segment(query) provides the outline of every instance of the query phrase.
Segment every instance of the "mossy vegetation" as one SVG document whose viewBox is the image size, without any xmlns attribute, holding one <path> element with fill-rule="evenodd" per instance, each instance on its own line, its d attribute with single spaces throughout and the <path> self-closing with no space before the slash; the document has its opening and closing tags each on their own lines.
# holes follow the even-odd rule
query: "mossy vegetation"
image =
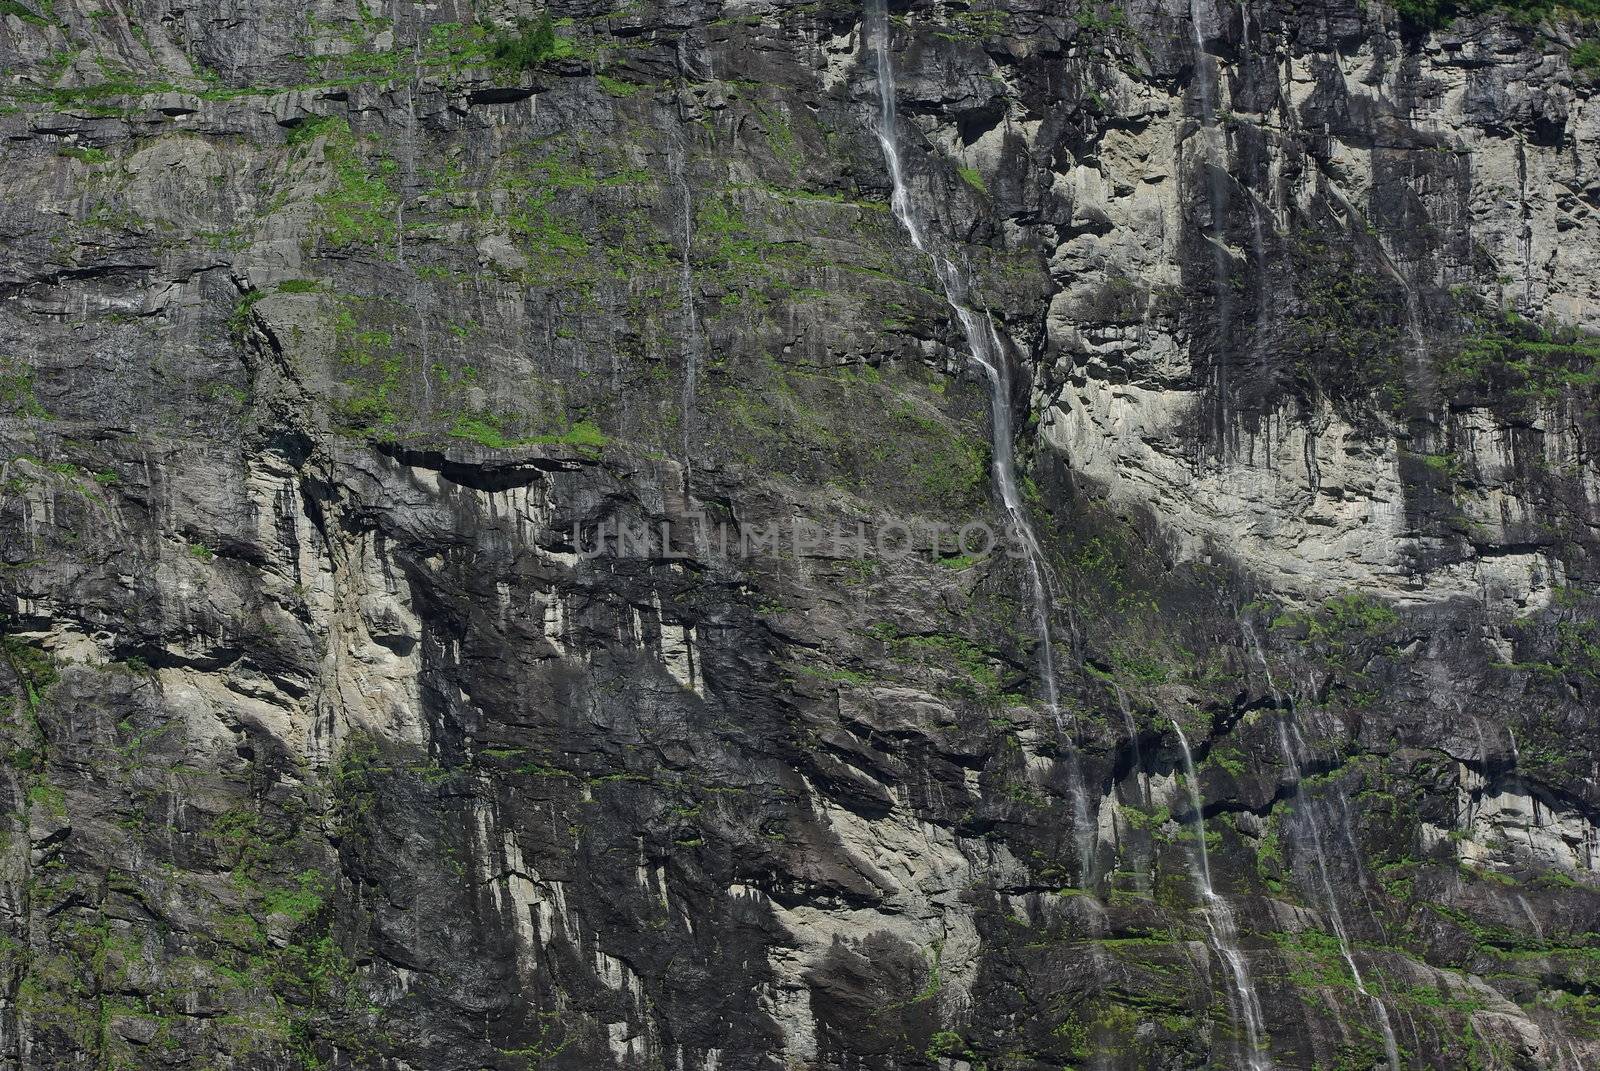
<svg viewBox="0 0 1600 1071">
<path fill-rule="evenodd" d="M 1600 0 L 1396 0 L 1395 11 L 1407 24 L 1420 29 L 1437 29 L 1448 25 L 1456 19 L 1497 11 L 1506 13 L 1512 20 L 1521 23 L 1532 23 L 1551 18 L 1574 17 L 1589 19 L 1600 17 Z"/>
<path fill-rule="evenodd" d="M 396 441 L 416 431 L 415 399 L 421 392 L 421 368 L 406 344 L 411 330 L 407 309 L 385 298 L 332 293 L 323 299 L 324 316 L 332 330 L 334 367 L 340 390 L 330 404 L 336 427 L 345 434 L 364 436 L 383 441 Z"/>
<path fill-rule="evenodd" d="M 989 453 L 986 441 L 950 418 L 925 376 L 885 372 L 863 365 L 831 370 L 780 362 L 770 357 L 757 364 L 741 364 L 739 376 L 724 377 L 722 368 L 713 366 L 704 389 L 711 435 L 738 460 L 805 479 L 824 479 L 850 490 L 869 488 L 880 494 L 886 489 L 907 506 L 931 516 L 970 516 L 987 503 Z M 882 435 L 861 436 L 864 419 L 883 429 Z"/>
<path fill-rule="evenodd" d="M 35 390 L 35 372 L 29 364 L 17 358 L 0 357 L 0 414 L 11 416 L 47 419 L 49 415 L 37 398 Z"/>
<path fill-rule="evenodd" d="M 1458 394 L 1493 399 L 1552 401 L 1570 392 L 1591 399 L 1600 385 L 1600 336 L 1586 334 L 1569 326 L 1540 326 L 1513 313 L 1471 308 L 1463 312 L 1465 332 L 1457 350 L 1441 362 L 1440 371 L 1444 387 Z"/>
<path fill-rule="evenodd" d="M 868 635 L 885 646 L 888 657 L 902 667 L 902 672 L 913 670 L 934 679 L 938 690 L 955 697 L 968 699 L 987 707 L 1006 702 L 1024 701 L 1027 697 L 1007 692 L 1010 674 L 1003 672 L 1001 663 L 994 649 L 977 644 L 963 636 L 947 633 L 916 634 L 899 632 L 893 625 L 881 624 L 868 629 Z"/>
<path fill-rule="evenodd" d="M 1307 642 L 1324 642 L 1337 645 L 1344 645 L 1360 640 L 1380 637 L 1400 623 L 1399 615 L 1391 607 L 1360 592 L 1349 592 L 1326 600 L 1316 611 L 1285 611 L 1272 620 L 1270 627 L 1275 631 L 1291 630 L 1301 633 Z"/>
<path fill-rule="evenodd" d="M 571 269 L 563 266 L 589 253 L 589 243 L 582 231 L 556 207 L 558 196 L 569 190 L 581 195 L 592 194 L 599 186 L 598 180 L 588 168 L 554 157 L 517 160 L 519 174 L 503 179 L 501 185 L 519 198 L 517 206 L 502 217 L 510 232 L 519 237 L 536 265 L 547 269 L 551 275 Z"/>
<path fill-rule="evenodd" d="M 72 52 L 59 52 L 41 63 L 43 79 L 0 86 L 0 97 L 16 105 L 39 104 L 107 117 L 130 116 L 138 111 L 137 100 L 154 94 L 183 93 L 205 101 L 225 101 L 277 93 L 287 89 L 333 89 L 426 76 L 437 78 L 487 72 L 501 80 L 521 78 L 526 72 L 568 57 L 591 57 L 593 48 L 572 18 L 555 18 L 548 9 L 508 26 L 485 22 L 432 24 L 418 42 L 399 45 L 382 39 L 396 30 L 391 20 L 357 4 L 355 18 L 332 20 L 306 14 L 298 53 L 283 57 L 287 66 L 299 65 L 299 78 L 280 84 L 229 85 L 215 70 L 199 64 L 192 78 L 149 77 L 102 62 L 103 81 L 65 87 L 51 84 L 73 58 Z M 0 0 L 0 17 L 15 16 L 25 24 L 43 29 L 60 25 L 50 0 Z M 144 29 L 134 22 L 136 36 Z"/>
<path fill-rule="evenodd" d="M 920 462 L 913 471 L 913 475 L 927 495 L 936 499 L 955 502 L 971 501 L 985 492 L 989 478 L 990 453 L 987 442 L 959 432 L 952 435 L 937 418 L 908 400 L 897 402 L 891 411 L 896 425 L 914 433 L 916 437 L 932 444 L 934 448 L 922 453 Z"/>
<path fill-rule="evenodd" d="M 36 6 L 31 7 L 15 0 L 0 0 L 0 17 L 13 16 L 32 26 L 43 27 L 52 25 L 54 20 L 53 0 L 37 0 Z"/>
<path fill-rule="evenodd" d="M 1126 14 L 1122 8 L 1114 3 L 1106 4 L 1085 5 L 1077 10 L 1074 15 L 1075 22 L 1080 30 L 1105 36 L 1128 32 L 1130 28 Z"/>
<path fill-rule="evenodd" d="M 598 73 L 596 77 L 596 82 L 605 93 L 613 97 L 624 98 L 632 96 L 639 91 L 642 87 L 635 83 L 619 79 L 604 73 Z"/>
<path fill-rule="evenodd" d="M 321 210 L 318 232 L 334 245 L 370 245 L 381 251 L 391 248 L 396 237 L 398 197 L 393 188 L 393 177 L 398 167 L 391 157 L 372 153 L 352 131 L 347 120 L 341 117 L 327 117 L 300 123 L 289 134 L 289 144 L 312 152 L 320 144 L 322 159 L 329 172 L 328 189 L 314 199 Z"/>
<path fill-rule="evenodd" d="M 584 419 L 574 421 L 559 431 L 519 436 L 507 435 L 500 419 L 491 414 L 480 414 L 473 416 L 458 416 L 449 433 L 452 437 L 469 440 L 490 448 L 499 449 L 528 445 L 562 445 L 574 447 L 586 452 L 597 453 L 605 448 L 611 440 L 593 421 Z"/>
<path fill-rule="evenodd" d="M 103 150 L 95 147 L 67 146 L 58 149 L 58 154 L 91 165 L 104 164 L 111 159 L 110 155 Z"/>
<path fill-rule="evenodd" d="M 27 883 L 31 913 L 28 945 L 0 940 L 0 961 L 15 979 L 17 1005 L 37 1021 L 33 1044 L 76 1067 L 132 1068 L 200 1047 L 234 1061 L 286 1067 L 322 1067 L 338 1053 L 370 1060 L 376 1048 L 371 1028 L 375 1013 L 361 989 L 357 967 L 334 934 L 336 885 L 320 829 L 306 823 L 304 801 L 282 791 L 267 805 L 225 775 L 206 780 L 209 800 L 236 798 L 236 803 L 189 836 L 188 868 L 165 863 L 128 870 L 118 852 L 109 852 L 93 885 L 56 853 L 34 865 Z M 142 763 L 123 759 L 97 763 L 95 779 L 117 786 L 115 812 L 139 859 L 168 804 L 141 782 Z M 126 905 L 182 899 L 195 919 L 193 927 L 172 931 Z M 40 775 L 29 791 L 28 806 L 58 819 L 66 815 L 66 792 Z M 196 770 L 163 765 L 169 791 L 185 791 Z M 194 1016 L 196 993 L 203 993 L 207 1015 Z M 161 730 L 140 734 L 159 742 Z"/>
<path fill-rule="evenodd" d="M 1572 595 L 1572 588 L 1560 588 L 1550 609 L 1516 619 L 1511 625 L 1511 633 L 1518 643 L 1519 662 L 1502 664 L 1505 669 L 1545 674 L 1553 678 L 1570 678 L 1577 682 L 1600 680 L 1600 623 L 1590 614 L 1588 601 L 1582 595 Z"/>
<path fill-rule="evenodd" d="M 1393 284 L 1369 270 L 1351 246 L 1330 242 L 1320 235 L 1295 235 L 1291 248 L 1295 270 L 1295 306 L 1288 323 L 1296 341 L 1287 351 L 1297 355 L 1287 369 L 1288 386 L 1304 399 L 1325 398 L 1353 413 L 1374 402 L 1386 410 L 1398 411 L 1405 402 L 1406 381 L 1403 363 L 1403 296 Z"/>
<path fill-rule="evenodd" d="M 41 648 L 22 639 L 8 635 L 0 635 L 0 654 L 22 686 L 30 706 L 37 707 L 46 691 L 59 680 L 59 672 L 53 658 Z"/>
<path fill-rule="evenodd" d="M 988 506 L 991 462 L 982 386 L 932 370 L 949 344 L 941 296 L 919 288 L 912 260 L 883 255 L 880 228 L 893 228 L 884 204 L 821 172 L 810 155 L 820 139 L 804 109 L 771 104 L 740 111 L 762 88 L 729 85 L 730 112 L 683 134 L 689 146 L 626 143 L 613 155 L 573 137 L 531 143 L 517 127 L 453 156 L 438 151 L 436 125 L 418 124 L 416 158 L 425 163 L 401 220 L 396 156 L 413 156 L 362 132 L 378 129 L 359 117 L 312 120 L 290 131 L 284 159 L 328 180 L 314 204 L 316 239 L 307 243 L 306 272 L 372 290 L 361 296 L 338 294 L 329 281 L 290 278 L 244 295 L 236 311 L 242 327 L 267 326 L 260 318 L 283 310 L 283 338 L 334 369 L 336 419 L 342 429 L 380 439 L 502 450 L 543 443 L 599 453 L 619 436 L 660 434 L 654 445 L 679 450 L 679 432 L 716 457 L 693 471 L 703 481 L 730 456 L 749 464 L 744 486 L 792 479 L 820 487 L 847 512 L 865 503 L 946 516 L 968 517 Z M 584 772 L 562 764 L 615 760 L 559 750 L 550 739 L 490 717 L 487 731 L 512 734 L 516 746 L 466 750 L 471 779 L 450 765 L 457 741 L 441 739 L 438 762 L 407 765 L 357 741 L 340 754 L 332 779 L 337 819 L 304 838 L 255 809 L 290 793 L 253 768 L 250 794 L 189 842 L 202 841 L 224 875 L 202 921 L 219 939 L 205 950 L 207 991 L 226 994 L 242 1048 L 269 1050 L 229 1059 L 264 1064 L 376 1063 L 327 1031 L 330 1020 L 369 1016 L 353 959 L 373 916 L 340 918 L 352 897 L 358 911 L 387 909 L 380 868 L 342 875 L 328 847 L 358 856 L 399 813 L 388 809 L 391 782 L 452 788 L 429 798 L 428 815 L 443 812 L 455 797 L 504 808 L 505 821 L 521 820 L 516 794 L 491 795 L 490 777 L 537 779 L 542 807 L 565 791 L 589 797 L 559 818 L 574 825 L 670 775 L 657 767 Z M 1143 704 L 1184 691 L 1206 668 L 1181 647 L 1187 637 L 1147 627 L 1176 603 L 1153 576 L 1188 568 L 1132 524 L 1092 526 L 1062 515 L 1059 563 L 1074 616 L 1072 662 L 1084 647 L 1097 658 L 1088 675 L 1146 689 L 1136 714 L 1149 724 L 1156 718 Z M 1009 632 L 972 617 L 918 620 L 901 604 L 896 623 L 854 638 L 876 657 L 793 666 L 805 694 L 873 687 L 879 681 L 924 688 L 956 701 L 961 733 L 1027 735 L 1039 710 L 1020 712 L 1031 678 L 1026 627 Z M 1169 1035 L 1223 1034 L 1218 1008 L 1157 992 L 1143 977 L 1197 949 L 1194 925 L 1180 920 L 1169 930 L 1120 927 L 1098 944 L 1129 990 L 1063 1003 L 1041 998 L 1033 1012 L 1054 1041 L 1029 1052 L 1048 1053 L 1050 1066 L 1074 1066 L 1100 1051 L 1130 1063 L 1192 1066 L 1200 1058 L 1163 1045 Z M 440 49 L 357 51 L 319 58 L 336 76 L 381 81 L 420 65 L 478 65 L 475 85 L 518 78 L 548 62 L 576 55 L 581 32 L 568 36 L 546 15 L 513 31 L 438 26 Z M 1318 279 L 1299 308 L 1306 337 L 1330 338 L 1355 379 L 1332 384 L 1301 368 L 1307 390 L 1382 395 L 1391 385 L 1395 309 L 1381 281 Z M 862 605 L 897 570 L 914 571 L 952 597 L 986 598 L 1015 578 L 999 555 L 983 574 L 951 575 L 985 560 L 979 553 L 937 557 L 938 566 L 859 559 L 816 564 L 814 573 Z M 96 952 L 85 962 L 40 963 L 25 986 L 25 1008 L 38 1017 L 71 1016 L 57 1006 L 100 1007 L 82 1023 L 84 1036 L 103 1035 L 117 1016 L 150 1013 L 120 1003 L 115 971 L 94 976 Z M 1393 608 L 1351 594 L 1274 622 L 1282 647 L 1383 649 L 1400 625 Z M 1057 787 L 1019 763 L 997 775 L 983 768 L 982 806 L 996 805 L 1014 845 L 1029 838 L 1027 809 L 1058 805 Z M 908 1062 L 959 1057 L 982 1067 L 1026 1060 L 985 1041 L 986 1024 L 929 1020 L 906 1048 Z M 624 103 L 639 87 L 602 73 L 588 83 L 579 64 L 560 64 L 587 112 L 638 124 L 657 93 Z M 1288 937 L 1280 950 L 1300 985 L 1349 990 L 1347 972 L 1321 932 Z M 893 745 L 914 767 L 912 787 L 932 785 L 939 799 L 960 797 L 960 778 L 978 766 L 953 750 L 936 756 Z M 581 1036 L 564 1022 L 542 1019 L 500 1051 L 528 1063 L 552 1060 Z M 1098 296 L 1112 319 L 1140 320 L 1160 301 L 1140 281 L 1111 276 Z M 1209 788 L 1245 775 L 1262 750 L 1219 738 L 1204 757 Z M 968 40 L 1004 32 L 1003 13 L 944 5 L 937 10 L 951 36 Z M 1559 663 L 1592 677 L 1597 638 L 1574 623 L 1552 633 Z M 1287 830 L 1279 813 L 1258 840 L 1268 891 L 1284 892 Z M 0 409 L 41 416 L 30 369 L 0 372 Z M 683 400 L 684 316 L 699 314 L 699 396 Z M 1163 806 L 1126 808 L 1129 825 L 1164 841 L 1183 834 Z M 746 147 L 765 169 L 722 188 L 704 181 Z M 684 867 L 722 831 L 682 828 L 668 842 Z M 939 1011 L 937 961 L 920 993 L 920 975 L 892 994 Z M 69 798 L 62 788 L 40 781 L 27 795 L 40 814 L 64 812 Z M 682 160 L 690 219 L 681 242 L 677 181 L 661 163 L 670 150 Z M 576 874 L 603 857 L 590 830 L 570 834 Z M 110 933 L 81 939 L 105 958 L 160 954 L 134 945 L 118 953 Z M 404 240 L 405 260 L 342 273 L 339 265 L 387 254 Z M 714 807 L 677 806 L 672 821 L 714 826 Z M 215 552 L 198 544 L 174 551 L 196 575 Z M 1230 867 L 1248 839 L 1223 816 L 1210 824 L 1230 829 L 1225 866 Z M 1429 470 L 1452 477 L 1460 469 L 1455 454 L 1421 455 Z M 1373 1062 L 1382 1055 L 1358 1034 L 1342 1060 Z M 66 883 L 43 880 L 39 900 L 47 905 L 70 902 Z M 1103 29 L 1118 12 L 1085 7 L 1078 25 Z M 572 687 L 619 688 L 598 665 Z M 1041 492 L 1028 481 L 1031 508 L 1065 500 L 1058 487 Z M 1179 901 L 1163 892 L 1150 899 L 1147 871 L 1141 910 L 1157 911 Z M 137 468 L 116 455 L 129 479 L 129 498 L 144 490 Z M 148 904 L 194 891 L 176 885 L 144 894 Z M 1011 900 L 1058 903 L 1045 884 Z M 776 614 L 785 611 L 757 586 L 748 600 Z M 127 733 L 130 764 L 152 737 Z M 133 899 L 138 886 L 125 876 L 104 883 Z M 985 182 L 976 169 L 960 169 L 960 178 L 982 194 Z M 1396 891 L 1422 871 L 1414 867 L 1391 872 Z M 241 548 L 229 544 L 229 570 L 247 567 Z M 1494 362 L 1511 368 L 1526 357 L 1525 346 Z M 1248 693 L 1249 716 L 1276 716 Z M 1090 761 L 1110 764 L 1097 733 Z M 57 171 L 83 182 L 85 169 L 61 163 Z M 1168 867 L 1189 895 L 1186 866 Z M 1047 457 L 1032 471 L 1050 489 Z M 744 136 L 748 141 L 708 148 L 709 140 Z M 458 669 L 470 676 L 477 652 L 469 651 Z M 1060 978 L 1059 964 L 1049 963 L 1036 976 Z M 366 15 L 348 32 L 370 37 Z M 82 787 L 70 784 L 74 812 L 84 798 Z M 147 763 L 177 778 L 158 754 Z M 975 811 L 971 829 L 994 820 Z M 316 771 L 296 770 L 303 785 Z"/>
<path fill-rule="evenodd" d="M 942 21 L 934 25 L 933 34 L 938 39 L 954 42 L 979 41 L 1005 35 L 1010 32 L 1012 13 L 999 7 L 990 7 L 974 4 L 968 7 L 943 10 Z"/>
<path fill-rule="evenodd" d="M 251 326 L 254 306 L 267 296 L 265 292 L 253 287 L 244 292 L 235 304 L 228 321 L 228 327 L 231 334 L 237 337 L 245 334 Z"/>
<path fill-rule="evenodd" d="M 1288 967 L 1287 980 L 1298 988 L 1311 991 L 1330 988 L 1355 989 L 1355 980 L 1349 969 L 1340 940 L 1335 934 L 1320 930 L 1301 930 L 1292 932 L 1274 932 L 1269 935 L 1284 954 Z"/>
<path fill-rule="evenodd" d="M 1600 73 L 1600 41 L 1589 40 L 1580 42 L 1573 46 L 1568 55 L 1569 63 L 1573 69 L 1591 77 Z"/>
</svg>

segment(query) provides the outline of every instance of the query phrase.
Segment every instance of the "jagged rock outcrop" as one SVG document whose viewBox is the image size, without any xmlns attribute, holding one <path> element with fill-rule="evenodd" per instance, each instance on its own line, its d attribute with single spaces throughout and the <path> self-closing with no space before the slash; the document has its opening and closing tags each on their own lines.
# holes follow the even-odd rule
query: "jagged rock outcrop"
<svg viewBox="0 0 1600 1071">
<path fill-rule="evenodd" d="M 907 190 L 1011 364 L 1018 479 L 1047 564 L 1058 715 L 1045 702 L 1027 562 L 975 538 L 1005 524 L 992 489 L 989 397 L 934 271 L 892 214 L 867 13 L 854 3 L 731 3 L 499 5 L 166 6 L 0 1 L 0 655 L 0 1067 L 719 1068 L 1583 1068 L 1600 1064 L 1600 626 L 1596 622 L 1600 138 L 1584 21 L 1490 10 L 1427 29 L 1380 5 L 894 3 L 888 20 Z"/>
</svg>

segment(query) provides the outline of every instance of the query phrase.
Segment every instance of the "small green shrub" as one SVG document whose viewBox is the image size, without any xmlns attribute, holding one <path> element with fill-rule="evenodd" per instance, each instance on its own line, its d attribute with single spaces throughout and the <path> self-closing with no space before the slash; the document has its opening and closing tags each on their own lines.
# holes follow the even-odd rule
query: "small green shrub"
<svg viewBox="0 0 1600 1071">
<path fill-rule="evenodd" d="M 243 335 L 250 326 L 254 305 L 266 296 L 263 292 L 252 287 L 242 295 L 229 318 L 228 323 L 231 332 L 235 335 Z"/>
<path fill-rule="evenodd" d="M 46 783 L 37 783 L 29 789 L 27 796 L 30 804 L 55 817 L 65 817 L 67 812 L 64 793 L 59 787 Z"/>
<path fill-rule="evenodd" d="M 1396 0 L 1395 11 L 1405 23 L 1421 28 L 1434 28 L 1442 26 L 1451 21 L 1457 14 L 1456 5 L 1446 0 L 1442 3 L 1438 0 Z"/>
<path fill-rule="evenodd" d="M 929 1060 L 937 1061 L 943 1058 L 956 1056 L 966 1051 L 966 1046 L 960 1034 L 952 1031 L 939 1031 L 932 1036 L 926 1054 Z"/>
<path fill-rule="evenodd" d="M 469 440 L 490 448 L 503 448 L 517 444 L 514 440 L 508 439 L 496 421 L 492 418 L 458 416 L 449 433 L 451 437 Z"/>
<path fill-rule="evenodd" d="M 60 678 L 54 661 L 48 653 L 22 640 L 8 636 L 0 636 L 0 659 L 4 660 L 32 695 L 36 695 L 49 687 Z"/>
<path fill-rule="evenodd" d="M 1381 637 L 1400 624 L 1400 615 L 1389 606 L 1357 591 L 1328 599 L 1317 612 L 1288 611 L 1271 620 L 1270 627 L 1274 630 L 1304 630 L 1305 638 L 1302 642 L 1323 642 L 1339 653 L 1345 653 L 1353 644 Z"/>
<path fill-rule="evenodd" d="M 596 424 L 586 420 L 573 423 L 564 434 L 559 437 L 560 441 L 568 445 L 594 450 L 603 449 L 611 440 Z"/>
<path fill-rule="evenodd" d="M 558 35 L 553 17 L 546 10 L 535 20 L 519 20 L 514 31 L 497 29 L 490 32 L 490 63 L 494 66 L 510 70 L 527 70 L 535 68 L 547 61 L 569 55 L 573 51 L 571 43 Z"/>
<path fill-rule="evenodd" d="M 48 419 L 49 415 L 38 400 L 34 388 L 34 373 L 31 367 L 16 359 L 0 357 L 0 411 L 19 416 Z"/>
</svg>

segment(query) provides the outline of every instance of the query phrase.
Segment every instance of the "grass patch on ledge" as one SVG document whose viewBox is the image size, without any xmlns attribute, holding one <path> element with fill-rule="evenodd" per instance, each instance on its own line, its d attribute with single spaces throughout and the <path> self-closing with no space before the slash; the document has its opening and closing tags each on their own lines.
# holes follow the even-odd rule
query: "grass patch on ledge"
<svg viewBox="0 0 1600 1071">
<path fill-rule="evenodd" d="M 559 432 L 525 436 L 511 436 L 506 433 L 499 418 L 488 414 L 457 416 L 448 434 L 450 437 L 473 442 L 492 449 L 502 449 L 528 445 L 562 445 L 574 447 L 586 452 L 598 453 L 611 443 L 611 438 L 590 420 L 575 421 Z"/>
</svg>

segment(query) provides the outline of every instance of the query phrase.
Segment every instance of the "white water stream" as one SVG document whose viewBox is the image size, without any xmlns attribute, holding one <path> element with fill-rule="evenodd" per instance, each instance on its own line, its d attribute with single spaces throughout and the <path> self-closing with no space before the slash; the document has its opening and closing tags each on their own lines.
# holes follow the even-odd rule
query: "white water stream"
<svg viewBox="0 0 1600 1071">
<path fill-rule="evenodd" d="M 1303 757 L 1308 750 L 1294 720 L 1294 706 L 1292 697 L 1286 702 L 1276 685 L 1263 649 L 1251 623 L 1241 618 L 1242 633 L 1262 668 L 1275 705 L 1285 709 L 1278 722 L 1278 733 L 1281 752 L 1292 777 L 1294 786 L 1304 805 L 1302 811 L 1311 842 L 1310 848 L 1323 898 L 1327 917 L 1357 990 L 1372 1003 L 1385 1046 L 1385 1053 L 1390 1071 L 1400 1071 L 1401 1064 L 1395 1032 L 1385 1004 L 1377 995 L 1369 991 L 1353 955 L 1348 933 L 1327 865 L 1327 848 L 1314 802 L 1303 791 Z M 1347 822 L 1343 831 L 1345 840 L 1353 846 L 1354 841 Z"/>
<path fill-rule="evenodd" d="M 1190 747 L 1181 726 L 1174 719 L 1173 724 L 1181 749 L 1192 816 L 1195 845 L 1193 872 L 1213 944 L 1234 992 L 1233 1004 L 1245 1033 L 1245 1051 L 1241 1054 L 1250 1071 L 1270 1071 L 1272 1064 L 1262 1050 L 1263 1018 L 1261 1007 L 1242 954 L 1237 944 L 1237 929 L 1230 906 L 1214 889 L 1210 872 L 1201 799 Z"/>
<path fill-rule="evenodd" d="M 963 333 L 971 359 L 981 368 L 989 386 L 992 433 L 992 475 L 1008 522 L 1020 544 L 1028 573 L 1038 652 L 1040 682 L 1055 728 L 1066 739 L 1069 735 L 1061 714 L 1054 652 L 1049 623 L 1051 592 L 1048 570 L 1036 535 L 1024 509 L 1015 474 L 1011 412 L 1012 385 L 1007 350 L 990 315 L 972 307 L 968 277 L 953 261 L 933 247 L 906 180 L 897 125 L 895 80 L 889 46 L 889 24 L 884 0 L 870 0 L 865 30 L 875 60 L 880 110 L 876 130 L 892 183 L 891 209 L 916 249 L 929 257 L 947 301 Z M 1075 813 L 1074 834 L 1080 865 L 1080 884 L 1092 884 L 1094 864 L 1094 831 L 1076 752 L 1068 755 L 1069 792 Z"/>
</svg>

